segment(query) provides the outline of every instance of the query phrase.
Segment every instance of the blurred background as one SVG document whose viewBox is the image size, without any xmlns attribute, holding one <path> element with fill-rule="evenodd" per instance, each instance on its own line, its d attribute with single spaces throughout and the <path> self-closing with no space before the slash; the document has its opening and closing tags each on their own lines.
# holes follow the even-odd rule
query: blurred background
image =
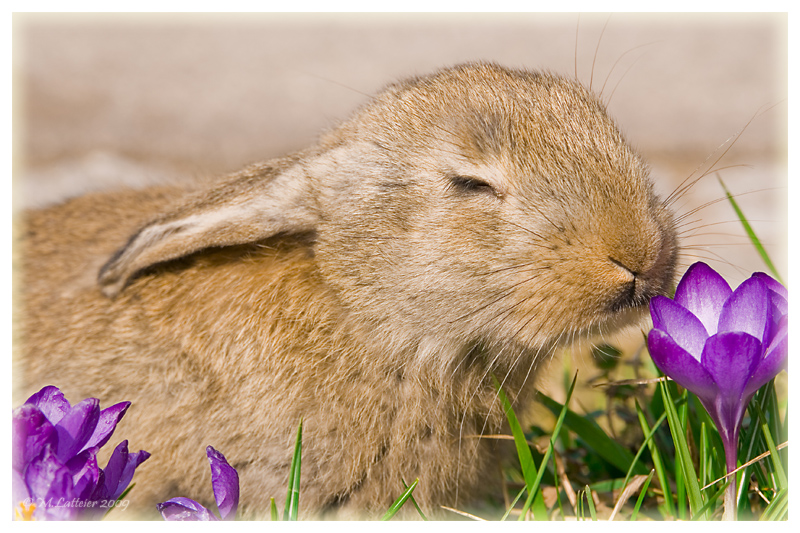
<svg viewBox="0 0 800 533">
<path fill-rule="evenodd" d="M 278 156 L 305 147 L 389 82 L 463 61 L 488 60 L 515 67 L 549 70 L 578 78 L 610 100 L 609 111 L 627 137 L 651 165 L 657 188 L 666 195 L 698 168 L 707 169 L 746 125 L 746 130 L 716 167 L 731 167 L 720 172 L 786 280 L 787 273 L 787 14 L 629 14 L 597 15 L 531 14 L 454 14 L 52 15 L 18 14 L 13 15 L 14 208 L 45 205 L 84 191 L 118 185 L 141 186 L 166 180 L 196 179 L 234 171 L 249 163 Z M 707 226 L 685 240 L 684 268 L 698 257 L 708 261 L 735 285 L 763 266 L 727 202 L 718 202 L 690 217 Z M 680 214 L 724 196 L 714 174 L 707 176 L 676 204 Z"/>
</svg>

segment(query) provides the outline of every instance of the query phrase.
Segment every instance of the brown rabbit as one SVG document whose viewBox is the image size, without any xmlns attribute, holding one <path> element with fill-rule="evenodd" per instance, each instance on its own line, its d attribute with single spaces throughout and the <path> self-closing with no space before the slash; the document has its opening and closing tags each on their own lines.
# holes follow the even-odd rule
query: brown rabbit
<svg viewBox="0 0 800 533">
<path fill-rule="evenodd" d="M 169 187 L 91 194 L 48 209 L 26 213 L 21 222 L 17 381 L 19 398 L 50 383 L 60 387 L 71 401 L 99 396 L 103 406 L 128 399 L 134 403 L 116 433 L 153 456 L 137 470 L 131 505 L 154 512 L 155 503 L 179 495 L 211 503 L 205 447 L 213 444 L 240 472 L 243 514 L 267 511 L 270 497 L 283 500 L 298 420 L 303 417 L 301 516 L 376 516 L 417 476 L 416 500 L 429 511 L 441 504 L 467 506 L 500 479 L 493 444 L 470 436 L 500 431 L 504 418 L 492 380 L 494 375 L 517 403 L 529 400 L 537 368 L 561 346 L 581 337 L 608 332 L 641 316 L 651 296 L 667 292 L 673 282 L 677 245 L 672 216 L 653 192 L 646 165 L 627 144 L 597 97 L 577 82 L 546 73 L 511 70 L 491 64 L 467 64 L 392 85 L 308 150 L 247 168 L 199 191 Z"/>
</svg>

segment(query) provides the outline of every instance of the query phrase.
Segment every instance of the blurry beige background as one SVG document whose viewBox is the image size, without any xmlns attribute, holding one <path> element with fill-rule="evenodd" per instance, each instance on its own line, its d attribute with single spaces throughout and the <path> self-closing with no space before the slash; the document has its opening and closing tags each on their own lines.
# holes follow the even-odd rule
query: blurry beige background
<svg viewBox="0 0 800 533">
<path fill-rule="evenodd" d="M 462 61 L 491 60 L 510 66 L 548 69 L 577 77 L 611 99 L 609 110 L 629 139 L 651 164 L 658 189 L 668 194 L 724 142 L 743 128 L 757 111 L 775 105 L 756 118 L 718 166 L 746 165 L 721 172 L 733 194 L 741 194 L 740 203 L 786 278 L 786 213 L 787 15 L 581 15 L 574 14 L 390 15 L 18 15 L 13 16 L 14 92 L 14 201 L 16 209 L 45 204 L 88 190 L 118 184 L 138 186 L 167 179 L 191 179 L 233 171 L 246 164 L 303 148 L 390 81 Z M 736 284 L 763 267 L 727 203 L 721 202 L 691 217 L 711 225 L 684 241 L 690 248 Z M 680 213 L 720 197 L 722 192 L 713 174 L 703 180 L 678 205 Z M 694 261 L 690 255 L 683 259 L 683 268 Z"/>
</svg>

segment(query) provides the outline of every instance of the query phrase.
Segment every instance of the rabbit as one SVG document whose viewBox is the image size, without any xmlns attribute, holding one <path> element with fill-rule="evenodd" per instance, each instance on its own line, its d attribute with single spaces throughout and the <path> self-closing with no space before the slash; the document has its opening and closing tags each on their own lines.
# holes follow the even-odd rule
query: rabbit
<svg viewBox="0 0 800 533">
<path fill-rule="evenodd" d="M 559 347 L 640 321 L 650 298 L 673 288 L 678 244 L 673 215 L 654 191 L 647 167 L 608 116 L 599 97 L 574 80 L 548 72 L 520 70 L 483 62 L 458 65 L 390 85 L 308 149 L 246 168 L 203 187 L 169 186 L 96 192 L 45 209 L 26 212 L 19 221 L 15 387 L 20 398 L 50 383 L 60 387 L 71 401 L 97 396 L 103 406 L 128 399 L 133 404 L 114 436 L 153 454 L 137 471 L 129 507 L 153 518 L 156 503 L 179 495 L 212 504 L 205 447 L 210 444 L 225 455 L 241 476 L 241 516 L 264 516 L 271 497 L 283 502 L 298 422 L 303 421 L 300 514 L 307 518 L 373 518 L 381 515 L 408 483 L 419 477 L 414 499 L 430 513 L 444 505 L 470 508 L 500 485 L 499 460 L 509 449 L 481 436 L 502 431 L 505 419 L 494 379 L 500 383 L 517 409 L 531 403 L 537 375 Z"/>
</svg>

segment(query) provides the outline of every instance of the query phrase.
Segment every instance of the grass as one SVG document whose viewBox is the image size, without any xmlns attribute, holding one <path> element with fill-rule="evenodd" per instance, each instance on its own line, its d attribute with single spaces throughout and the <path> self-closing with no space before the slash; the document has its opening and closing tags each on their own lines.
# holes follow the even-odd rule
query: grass
<svg viewBox="0 0 800 533">
<path fill-rule="evenodd" d="M 300 489 L 302 446 L 302 430 L 303 422 L 301 417 L 298 427 L 294 451 L 292 457 L 288 481 L 287 494 L 284 507 L 283 521 L 298 521 L 298 516 Z M 412 494 L 419 482 L 418 478 L 409 486 L 403 481 L 405 489 L 391 506 L 387 510 L 381 520 L 386 521 L 391 520 L 395 515 L 408 501 L 412 502 L 422 520 L 429 520 L 414 499 Z M 270 507 L 270 516 L 272 521 L 278 521 L 278 512 L 274 498 L 271 498 Z"/>
<path fill-rule="evenodd" d="M 634 394 L 616 392 L 604 395 L 605 408 L 579 414 L 570 407 L 577 375 L 573 379 L 563 404 L 540 393 L 538 402 L 559 417 L 551 427 L 533 425 L 524 432 L 503 391 L 499 392 L 517 448 L 517 461 L 507 465 L 507 484 L 512 491 L 524 480 L 520 489 L 526 498 L 515 497 L 502 519 L 515 515 L 519 519 L 584 520 L 716 520 L 722 516 L 722 496 L 729 482 L 737 483 L 739 520 L 784 520 L 788 518 L 786 463 L 786 448 L 779 450 L 775 443 L 786 443 L 787 423 L 785 403 L 778 401 L 774 382 L 770 382 L 755 395 L 743 424 L 738 463 L 743 466 L 735 476 L 726 479 L 721 441 L 711 420 L 696 397 L 673 382 L 655 375 L 656 381 L 642 379 Z M 598 422 L 609 408 L 619 420 L 630 421 L 628 434 L 618 435 Z M 527 443 L 550 434 L 548 451 L 540 457 Z M 571 495 L 574 486 L 582 488 Z"/>
<path fill-rule="evenodd" d="M 787 438 L 787 422 L 785 403 L 778 401 L 774 380 L 756 393 L 744 422 L 739 452 L 740 471 L 726 479 L 721 443 L 712 422 L 695 397 L 668 379 L 645 380 L 634 395 L 616 393 L 602 395 L 619 418 L 633 421 L 639 431 L 623 438 L 602 427 L 598 420 L 601 410 L 580 414 L 569 408 L 578 378 L 574 373 L 563 404 L 540 393 L 539 402 L 558 417 L 552 427 L 533 425 L 524 430 L 502 389 L 498 388 L 498 394 L 506 413 L 517 452 L 515 462 L 505 465 L 507 487 L 521 486 L 510 506 L 503 511 L 501 521 L 513 517 L 520 520 L 696 520 L 720 519 L 722 511 L 722 495 L 729 482 L 737 483 L 738 519 L 757 520 L 786 520 L 788 516 L 787 448 L 777 449 Z M 283 520 L 298 520 L 302 420 L 298 430 Z M 391 520 L 404 505 L 412 505 L 420 519 L 429 520 L 412 496 L 418 481 L 403 484 L 405 489 L 385 513 L 381 520 Z M 542 455 L 528 443 L 549 434 L 547 450 Z M 273 499 L 270 513 L 274 521 L 279 518 Z M 583 487 L 575 494 L 572 487 Z"/>
</svg>

